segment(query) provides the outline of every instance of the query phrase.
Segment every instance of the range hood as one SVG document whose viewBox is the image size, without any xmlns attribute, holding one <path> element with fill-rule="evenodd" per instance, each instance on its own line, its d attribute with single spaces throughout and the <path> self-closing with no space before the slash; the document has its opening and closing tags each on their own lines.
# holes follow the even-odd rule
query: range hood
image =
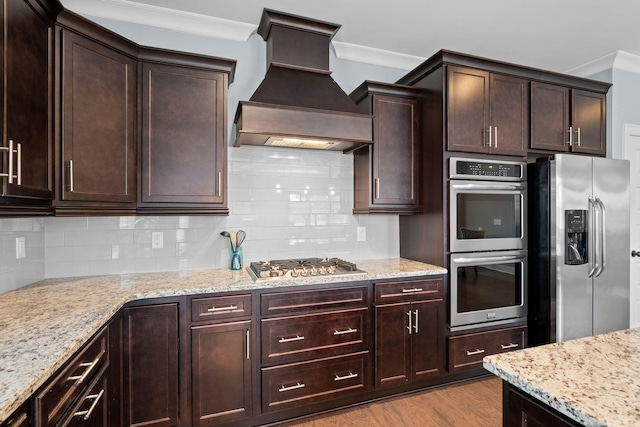
<svg viewBox="0 0 640 427">
<path fill-rule="evenodd" d="M 372 142 L 373 116 L 362 114 L 358 107 L 330 76 L 329 65 L 329 51 L 330 41 L 341 26 L 334 24 L 265 9 L 257 31 L 267 43 L 267 72 L 264 79 L 249 101 L 240 101 L 234 121 L 236 138 L 234 146 L 249 145 L 268 145 L 298 148 L 308 148 L 349 152 Z"/>
</svg>

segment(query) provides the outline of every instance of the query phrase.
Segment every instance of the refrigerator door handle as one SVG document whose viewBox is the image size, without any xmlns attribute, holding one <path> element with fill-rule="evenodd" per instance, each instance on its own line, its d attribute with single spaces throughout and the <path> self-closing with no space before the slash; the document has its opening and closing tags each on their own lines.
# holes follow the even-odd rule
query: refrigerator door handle
<svg viewBox="0 0 640 427">
<path fill-rule="evenodd" d="M 606 210 L 603 202 L 596 196 L 596 202 L 599 208 L 600 214 L 600 235 L 599 233 L 600 246 L 599 259 L 600 257 L 599 268 L 595 274 L 596 277 L 600 276 L 605 269 L 606 265 Z"/>
<path fill-rule="evenodd" d="M 592 254 L 589 257 L 589 268 L 588 277 L 592 278 L 598 266 L 597 262 L 598 244 L 598 219 L 599 215 L 597 213 L 598 210 L 597 203 L 594 198 L 590 197 L 588 198 L 589 208 L 589 224 L 588 235 L 589 247 L 594 249 Z"/>
</svg>

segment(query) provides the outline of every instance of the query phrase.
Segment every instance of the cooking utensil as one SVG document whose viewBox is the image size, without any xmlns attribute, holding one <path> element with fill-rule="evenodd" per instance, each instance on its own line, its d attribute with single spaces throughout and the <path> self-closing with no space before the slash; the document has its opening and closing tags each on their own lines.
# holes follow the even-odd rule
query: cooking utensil
<svg viewBox="0 0 640 427">
<path fill-rule="evenodd" d="M 223 232 L 220 232 L 220 236 L 221 235 L 225 237 L 229 238 L 230 236 L 229 232 L 225 231 L 221 231 Z"/>
<path fill-rule="evenodd" d="M 237 247 L 240 247 L 242 244 L 246 237 L 246 233 L 242 230 L 238 230 L 238 231 L 236 234 L 236 239 Z"/>
<path fill-rule="evenodd" d="M 236 247 L 237 249 L 236 240 L 236 233 L 235 231 L 231 231 L 230 233 L 230 237 L 231 247 L 235 249 Z"/>
</svg>

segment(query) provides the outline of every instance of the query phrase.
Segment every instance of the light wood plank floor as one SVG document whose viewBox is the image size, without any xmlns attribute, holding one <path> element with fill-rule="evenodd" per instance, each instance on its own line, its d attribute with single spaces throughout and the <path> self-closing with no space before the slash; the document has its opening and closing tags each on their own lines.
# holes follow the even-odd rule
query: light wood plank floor
<svg viewBox="0 0 640 427">
<path fill-rule="evenodd" d="M 462 383 L 380 401 L 351 408 L 310 417 L 278 425 L 282 427 L 405 427 L 498 427 L 502 425 L 502 381 L 498 378 L 492 377 Z"/>
</svg>

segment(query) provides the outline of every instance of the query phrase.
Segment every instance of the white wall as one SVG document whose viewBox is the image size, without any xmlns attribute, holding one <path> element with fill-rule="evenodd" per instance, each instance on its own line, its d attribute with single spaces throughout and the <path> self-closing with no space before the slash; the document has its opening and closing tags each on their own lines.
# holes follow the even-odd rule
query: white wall
<svg viewBox="0 0 640 427">
<path fill-rule="evenodd" d="M 319 256 L 337 256 L 351 260 L 395 257 L 399 255 L 398 215 L 352 215 L 353 199 L 353 156 L 334 152 L 256 147 L 233 147 L 229 139 L 228 174 L 230 216 L 206 216 L 83 217 L 75 218 L 29 218 L 0 220 L 0 237 L 2 244 L 0 255 L 0 294 L 44 278 L 121 273 L 228 267 L 228 243 L 220 234 L 221 230 L 243 229 L 248 233 L 244 248 L 245 262 L 279 258 Z M 248 99 L 264 77 L 266 66 L 266 43 L 256 33 L 245 43 L 207 38 L 121 22 L 99 20 L 102 25 L 140 44 L 234 59 L 237 63 L 235 78 L 229 89 L 228 121 L 230 134 L 238 101 Z M 405 70 L 337 59 L 331 50 L 330 61 L 332 76 L 347 94 L 366 79 L 392 83 L 404 74 Z M 28 257 L 19 261 L 15 260 L 15 237 L 26 236 Z M 151 250 L 151 231 L 163 231 L 164 248 Z M 357 226 L 366 226 L 367 242 L 356 242 Z"/>
</svg>

